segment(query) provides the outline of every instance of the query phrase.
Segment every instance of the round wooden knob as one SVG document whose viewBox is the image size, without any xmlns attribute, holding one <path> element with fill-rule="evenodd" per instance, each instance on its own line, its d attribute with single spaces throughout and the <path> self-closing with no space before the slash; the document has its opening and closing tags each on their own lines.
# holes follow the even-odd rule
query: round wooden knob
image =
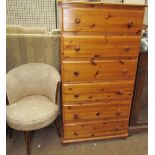
<svg viewBox="0 0 155 155">
<path fill-rule="evenodd" d="M 123 95 L 124 94 L 124 90 L 120 89 L 117 93 L 118 94 Z"/>
<path fill-rule="evenodd" d="M 133 26 L 133 21 L 129 21 L 127 24 L 127 27 L 130 28 Z"/>
<path fill-rule="evenodd" d="M 78 46 L 76 46 L 75 49 L 75 51 L 80 51 L 80 47 Z"/>
<path fill-rule="evenodd" d="M 117 109 L 116 115 L 119 116 L 121 115 L 121 110 L 119 109 Z"/>
<path fill-rule="evenodd" d="M 122 64 L 124 64 L 124 61 L 120 59 L 119 62 Z"/>
<path fill-rule="evenodd" d="M 130 50 L 130 47 L 128 46 L 126 46 L 125 49 L 126 52 Z"/>
<path fill-rule="evenodd" d="M 119 131 L 119 128 L 116 128 L 113 130 L 118 131 Z"/>
<path fill-rule="evenodd" d="M 74 97 L 77 98 L 79 97 L 79 94 L 74 94 Z"/>
<path fill-rule="evenodd" d="M 99 116 L 101 114 L 98 112 L 97 111 L 96 116 Z"/>
<path fill-rule="evenodd" d="M 75 76 L 78 76 L 79 74 L 78 70 L 77 72 L 76 70 L 74 73 Z"/>
<path fill-rule="evenodd" d="M 79 18 L 75 18 L 75 23 L 78 24 L 80 23 L 80 19 Z"/>
<path fill-rule="evenodd" d="M 78 136 L 78 135 L 77 131 L 74 131 L 74 135 L 77 136 Z"/>
<path fill-rule="evenodd" d="M 90 135 L 93 137 L 96 135 L 93 133 Z"/>
<path fill-rule="evenodd" d="M 122 69 L 123 74 L 124 73 L 127 73 L 129 71 L 126 69 Z"/>
<path fill-rule="evenodd" d="M 77 113 L 74 113 L 74 116 L 73 116 L 76 121 L 77 119 L 78 121 L 79 117 Z"/>
</svg>

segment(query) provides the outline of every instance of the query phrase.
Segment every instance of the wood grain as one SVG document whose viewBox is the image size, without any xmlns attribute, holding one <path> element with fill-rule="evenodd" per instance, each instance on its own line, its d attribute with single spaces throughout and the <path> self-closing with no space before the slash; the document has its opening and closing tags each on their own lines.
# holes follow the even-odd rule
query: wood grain
<svg viewBox="0 0 155 155">
<path fill-rule="evenodd" d="M 62 61 L 63 69 L 62 75 L 63 73 L 63 79 L 66 83 L 67 82 L 73 81 L 71 82 L 80 81 L 91 81 L 98 80 L 96 81 L 119 80 L 134 80 L 136 71 L 137 61 L 138 60 L 125 60 L 121 59 L 109 60 L 98 60 L 92 59 L 89 61 Z"/>
<path fill-rule="evenodd" d="M 66 36 L 65 35 L 63 44 L 64 46 L 62 56 L 64 58 L 83 58 L 81 57 L 88 58 L 127 58 L 132 57 L 136 58 L 138 57 L 140 42 L 140 37 L 127 37 L 123 36 L 119 37 L 115 37 L 95 36 Z"/>
<path fill-rule="evenodd" d="M 128 124 L 130 112 L 132 96 L 134 86 L 137 63 L 139 52 L 140 38 L 142 27 L 145 5 L 134 5 L 112 4 L 99 3 L 79 2 L 61 3 L 62 12 L 61 37 L 61 58 L 62 92 L 62 102 L 63 130 L 62 143 L 67 143 L 91 140 L 104 139 L 118 137 L 124 137 L 128 135 Z"/>
<path fill-rule="evenodd" d="M 64 145 L 66 145 L 70 143 L 84 142 L 89 141 L 101 140 L 108 139 L 121 138 L 122 137 L 123 138 L 127 138 L 128 134 L 128 131 L 124 131 L 124 133 L 118 134 L 113 134 L 101 136 L 90 137 L 84 138 L 77 138 L 79 139 L 75 138 L 73 139 L 69 139 L 65 140 L 62 136 L 61 139 L 61 143 Z"/>
<path fill-rule="evenodd" d="M 116 82 L 112 81 L 114 82 L 106 82 L 90 83 L 84 82 L 86 83 L 80 83 L 76 84 L 76 83 L 71 84 L 63 83 L 62 88 L 63 86 L 63 92 L 66 93 L 75 93 L 82 92 L 80 93 L 91 92 L 101 92 L 103 93 L 105 91 L 116 91 L 120 89 L 127 90 L 132 90 L 134 85 L 134 81 L 126 81 Z"/>
<path fill-rule="evenodd" d="M 134 82 L 130 81 L 128 82 L 119 82 L 95 83 L 74 84 L 63 84 L 63 99 L 64 103 L 68 101 L 81 101 L 104 100 L 109 100 L 114 99 L 112 100 L 119 99 L 132 99 L 133 88 Z"/>
<path fill-rule="evenodd" d="M 74 124 L 72 125 L 64 124 L 64 139 L 72 139 L 85 138 L 92 137 L 105 136 L 115 134 L 120 134 L 125 132 L 125 133 L 127 132 L 126 129 L 128 125 L 128 120 L 120 120 L 118 121 L 112 121 L 106 122 L 102 121 L 98 122 L 83 123 L 74 125 Z"/>
<path fill-rule="evenodd" d="M 118 9 L 90 9 L 74 8 L 68 9 L 68 8 L 63 10 L 63 14 L 65 15 L 63 18 L 63 30 L 66 31 L 88 31 L 86 32 L 92 31 L 96 31 L 115 32 L 123 32 L 127 33 L 134 32 L 136 36 L 136 34 L 141 30 L 142 26 L 142 22 L 143 22 L 142 18 L 144 13 L 144 11 L 134 11 Z M 132 22 L 132 24 L 129 28 L 128 24 L 131 22 Z M 75 22 L 78 18 L 79 22 Z"/>
<path fill-rule="evenodd" d="M 113 101 L 99 102 L 88 102 L 86 105 L 84 102 L 80 102 L 76 104 L 68 104 L 67 106 L 67 102 L 64 106 L 63 104 L 63 115 L 64 113 L 63 121 L 67 123 L 67 122 L 69 123 L 71 121 L 76 121 L 76 122 L 92 120 L 104 120 L 114 118 L 125 118 L 127 119 L 129 115 L 130 111 L 130 105 L 131 101 L 127 101 L 128 100 L 124 101 L 117 101 L 111 102 Z"/>
</svg>

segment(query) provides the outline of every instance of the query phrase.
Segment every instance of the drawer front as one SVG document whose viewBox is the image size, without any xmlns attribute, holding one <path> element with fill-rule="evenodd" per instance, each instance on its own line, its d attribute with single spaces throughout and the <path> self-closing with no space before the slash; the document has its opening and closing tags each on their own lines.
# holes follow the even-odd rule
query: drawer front
<svg viewBox="0 0 155 155">
<path fill-rule="evenodd" d="M 102 82 L 109 80 L 134 80 L 136 71 L 137 60 L 124 60 L 120 59 L 112 60 L 98 60 L 92 59 L 89 61 L 62 61 L 63 68 L 62 72 L 63 76 L 63 81 L 67 82 L 74 81 L 104 81 Z"/>
<path fill-rule="evenodd" d="M 76 58 L 74 57 L 80 58 L 84 57 L 85 58 L 109 58 L 120 57 L 137 57 L 139 52 L 140 41 L 140 37 L 106 37 L 80 36 L 67 36 L 63 38 L 63 51 L 62 56 L 65 58 Z"/>
<path fill-rule="evenodd" d="M 88 123 L 89 122 L 85 123 L 75 124 L 72 125 L 64 124 L 63 128 L 64 132 L 63 136 L 65 140 L 66 139 L 70 139 L 87 138 L 96 137 L 100 136 L 104 136 L 120 134 L 127 133 L 128 120 L 121 120 L 117 121 L 112 121 L 106 122 L 100 121 L 102 122 Z"/>
<path fill-rule="evenodd" d="M 75 122 L 95 120 L 104 120 L 114 118 L 126 118 L 128 119 L 130 111 L 130 107 L 131 101 L 115 101 L 97 102 L 93 101 L 95 102 L 80 102 L 76 104 L 72 103 L 70 103 L 63 105 L 63 121 L 66 122 L 74 121 Z"/>
<path fill-rule="evenodd" d="M 63 89 L 63 99 L 64 103 L 70 101 L 86 101 L 99 100 L 103 100 L 120 99 L 126 99 L 131 100 L 133 91 L 134 83 L 133 81 L 129 81 L 127 82 L 120 82 L 94 83 L 75 84 L 64 84 L 62 85 Z"/>
<path fill-rule="evenodd" d="M 64 8 L 63 11 L 63 29 L 64 31 L 83 32 L 87 31 L 88 32 L 98 32 L 96 31 L 112 33 L 131 34 L 140 34 L 140 33 L 142 26 L 144 10 L 135 10 L 115 9 L 97 9 L 77 8 Z"/>
</svg>

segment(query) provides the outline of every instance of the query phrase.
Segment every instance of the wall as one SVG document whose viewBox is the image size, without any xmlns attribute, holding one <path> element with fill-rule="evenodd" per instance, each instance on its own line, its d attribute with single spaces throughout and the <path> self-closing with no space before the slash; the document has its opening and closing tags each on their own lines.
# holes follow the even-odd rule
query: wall
<svg viewBox="0 0 155 155">
<path fill-rule="evenodd" d="M 6 0 L 6 4 L 7 24 L 11 24 L 27 26 L 36 26 L 45 27 L 49 30 L 51 30 L 53 28 L 55 28 L 55 1 L 53 0 Z"/>
<path fill-rule="evenodd" d="M 55 9 L 55 0 L 6 0 L 6 6 L 7 20 L 7 24 L 11 24 L 27 26 L 42 26 L 47 28 L 47 30 L 51 31 L 51 30 L 56 28 Z M 120 3 L 123 1 L 121 0 L 101 0 L 101 2 L 105 2 Z M 129 2 L 135 3 L 139 1 L 144 1 L 142 0 L 123 0 Z M 145 16 L 145 23 L 147 23 L 147 13 Z M 58 7 L 58 18 L 59 20 L 59 11 L 60 9 Z M 58 25 L 59 27 L 59 22 Z"/>
</svg>

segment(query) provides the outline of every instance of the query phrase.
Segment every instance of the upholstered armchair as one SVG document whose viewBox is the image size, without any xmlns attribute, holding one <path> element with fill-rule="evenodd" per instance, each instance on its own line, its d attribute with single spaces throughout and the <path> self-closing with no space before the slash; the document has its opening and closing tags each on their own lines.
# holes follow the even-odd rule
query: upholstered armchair
<svg viewBox="0 0 155 155">
<path fill-rule="evenodd" d="M 27 155 L 31 155 L 30 131 L 36 130 L 47 126 L 53 122 L 57 118 L 59 110 L 58 101 L 58 89 L 60 81 L 60 75 L 58 71 L 53 67 L 49 65 L 41 63 L 29 63 L 27 64 L 21 65 L 11 70 L 7 73 L 6 80 L 6 86 L 7 94 L 9 102 L 9 105 L 7 105 L 6 113 L 7 117 L 7 122 L 10 127 L 16 130 L 23 131 L 25 132 L 26 143 L 27 149 Z"/>
</svg>

